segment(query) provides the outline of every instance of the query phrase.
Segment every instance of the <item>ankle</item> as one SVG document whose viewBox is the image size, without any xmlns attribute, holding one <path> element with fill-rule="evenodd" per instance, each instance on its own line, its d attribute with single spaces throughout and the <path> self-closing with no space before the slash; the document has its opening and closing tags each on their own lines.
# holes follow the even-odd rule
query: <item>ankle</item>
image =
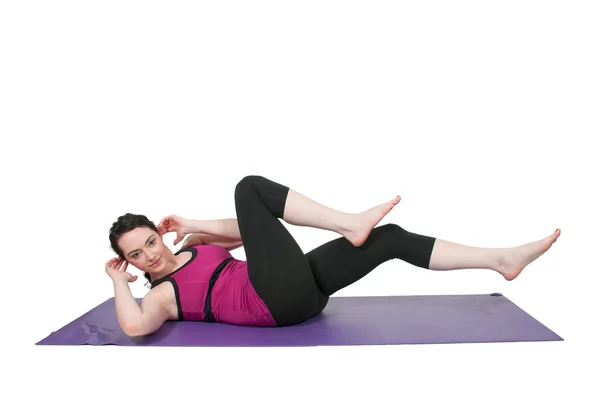
<svg viewBox="0 0 600 398">
<path fill-rule="evenodd" d="M 349 233 L 356 231 L 361 228 L 361 223 L 358 214 L 340 212 L 339 217 L 336 224 L 337 226 L 337 232 L 343 235 Z"/>
<path fill-rule="evenodd" d="M 501 273 L 507 270 L 511 264 L 510 257 L 510 249 L 506 248 L 501 248 L 499 249 L 495 249 L 491 251 L 490 258 L 490 268 Z"/>
</svg>

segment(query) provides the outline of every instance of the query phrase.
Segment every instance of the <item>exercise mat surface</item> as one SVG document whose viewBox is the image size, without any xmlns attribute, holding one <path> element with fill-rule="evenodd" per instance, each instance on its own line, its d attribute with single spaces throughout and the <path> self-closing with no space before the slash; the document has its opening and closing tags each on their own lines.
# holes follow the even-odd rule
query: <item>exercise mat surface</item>
<svg viewBox="0 0 600 398">
<path fill-rule="evenodd" d="M 151 335 L 131 338 L 124 334 L 118 326 L 113 297 L 107 300 L 37 343 L 37 345 L 93 345 L 210 347 L 299 346 L 385 345 L 463 343 L 547 341 L 564 340 L 498 292 L 491 294 L 398 296 L 330 297 L 329 302 L 322 313 L 300 324 L 282 327 L 261 327 L 185 321 L 169 321 L 163 324 L 160 329 Z"/>
</svg>

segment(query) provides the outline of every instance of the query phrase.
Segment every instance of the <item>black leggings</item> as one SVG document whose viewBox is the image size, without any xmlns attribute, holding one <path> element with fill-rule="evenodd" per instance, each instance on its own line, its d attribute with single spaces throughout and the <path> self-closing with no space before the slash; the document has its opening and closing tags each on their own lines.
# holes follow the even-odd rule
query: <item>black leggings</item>
<svg viewBox="0 0 600 398">
<path fill-rule="evenodd" d="M 356 248 L 344 236 L 328 242 L 305 254 L 279 219 L 283 219 L 285 204 L 289 188 L 261 176 L 246 176 L 235 187 L 235 202 L 238 224 L 246 255 L 250 282 L 269 310 L 278 326 L 285 326 L 300 323 L 322 312 L 332 294 L 362 278 L 382 263 L 395 258 L 423 268 L 428 268 L 435 238 L 411 233 L 394 224 L 388 224 L 374 228 L 362 246 Z"/>
</svg>

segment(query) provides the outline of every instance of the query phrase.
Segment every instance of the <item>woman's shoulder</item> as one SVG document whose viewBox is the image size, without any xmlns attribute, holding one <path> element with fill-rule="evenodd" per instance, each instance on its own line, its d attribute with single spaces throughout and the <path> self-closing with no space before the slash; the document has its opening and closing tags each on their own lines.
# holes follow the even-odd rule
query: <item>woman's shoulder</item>
<svg viewBox="0 0 600 398">
<path fill-rule="evenodd" d="M 172 294 L 173 298 L 175 298 L 174 295 L 175 294 L 174 289 L 171 283 L 162 283 L 158 285 L 151 288 L 147 295 L 151 295 L 155 297 L 162 297 L 165 299 L 170 299 Z"/>
<path fill-rule="evenodd" d="M 171 318 L 177 318 L 177 304 L 175 292 L 174 287 L 171 283 L 162 283 L 157 286 L 153 287 L 146 295 L 153 295 L 149 296 L 163 302 L 167 306 Z"/>
</svg>

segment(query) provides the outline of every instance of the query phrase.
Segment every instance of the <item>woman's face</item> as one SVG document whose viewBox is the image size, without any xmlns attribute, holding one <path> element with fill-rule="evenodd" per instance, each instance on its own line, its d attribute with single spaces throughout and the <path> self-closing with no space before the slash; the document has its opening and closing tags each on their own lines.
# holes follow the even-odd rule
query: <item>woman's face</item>
<svg viewBox="0 0 600 398">
<path fill-rule="evenodd" d="M 162 235 L 147 227 L 139 227 L 124 234 L 119 238 L 118 243 L 125 256 L 125 260 L 143 272 L 149 272 L 156 273 L 165 267 L 172 253 L 163 243 Z"/>
</svg>

